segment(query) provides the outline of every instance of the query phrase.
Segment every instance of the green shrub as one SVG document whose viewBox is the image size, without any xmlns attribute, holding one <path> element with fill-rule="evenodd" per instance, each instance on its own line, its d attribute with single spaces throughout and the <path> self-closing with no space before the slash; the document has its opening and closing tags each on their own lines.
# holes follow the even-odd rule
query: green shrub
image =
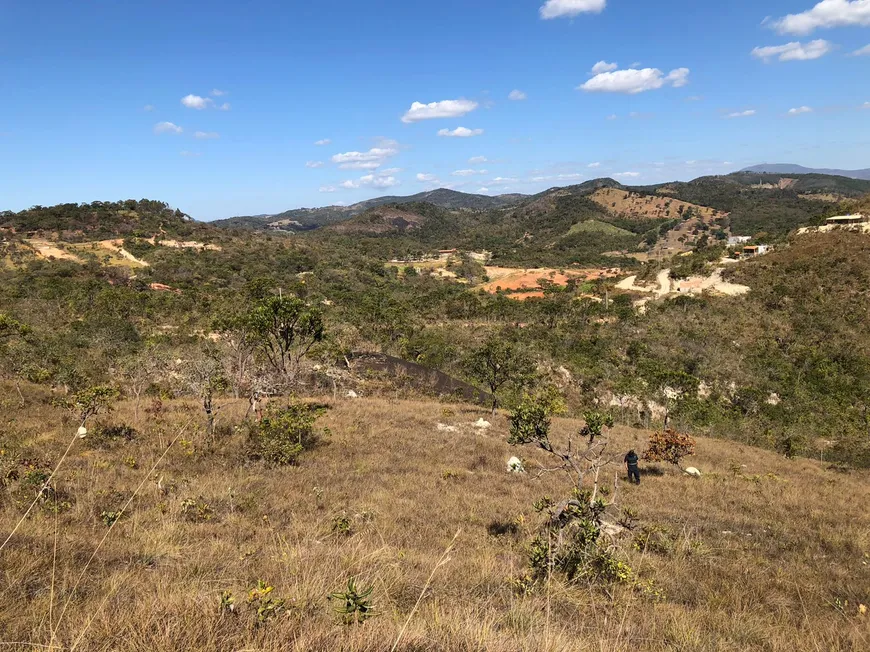
<svg viewBox="0 0 870 652">
<path fill-rule="evenodd" d="M 271 410 L 262 420 L 250 426 L 248 456 L 252 459 L 261 460 L 280 465 L 294 465 L 301 453 L 316 446 L 322 438 L 322 433 L 315 429 L 315 421 L 322 414 L 322 410 L 313 409 L 306 405 L 294 403 L 285 408 Z"/>
</svg>

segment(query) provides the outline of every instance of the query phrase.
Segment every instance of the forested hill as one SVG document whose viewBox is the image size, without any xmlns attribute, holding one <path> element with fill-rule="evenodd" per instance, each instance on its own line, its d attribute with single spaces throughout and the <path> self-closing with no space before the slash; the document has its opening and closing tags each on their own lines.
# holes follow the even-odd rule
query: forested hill
<svg viewBox="0 0 870 652">
<path fill-rule="evenodd" d="M 127 236 L 148 237 L 156 235 L 167 235 L 177 237 L 190 235 L 201 230 L 201 226 L 180 210 L 172 209 L 167 203 L 144 199 L 113 202 L 95 202 L 87 204 L 68 203 L 49 207 L 37 206 L 17 213 L 8 211 L 0 213 L 0 229 L 23 233 L 38 233 L 52 236 L 65 241 L 92 240 Z"/>
</svg>

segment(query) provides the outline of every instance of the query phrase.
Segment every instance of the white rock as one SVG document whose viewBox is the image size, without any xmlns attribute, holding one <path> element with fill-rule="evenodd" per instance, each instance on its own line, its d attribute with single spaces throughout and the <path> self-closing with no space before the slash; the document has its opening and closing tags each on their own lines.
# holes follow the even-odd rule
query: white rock
<svg viewBox="0 0 870 652">
<path fill-rule="evenodd" d="M 508 472 L 520 474 L 526 472 L 523 464 L 521 460 L 517 457 L 513 457 L 507 462 L 507 467 Z"/>
<path fill-rule="evenodd" d="M 351 399 L 355 399 L 359 398 L 359 396 L 355 391 L 351 390 L 349 390 L 346 395 L 346 397 Z"/>
<path fill-rule="evenodd" d="M 701 478 L 702 476 L 701 472 L 696 468 L 694 467 L 687 467 L 684 472 L 686 474 L 696 478 Z"/>
<path fill-rule="evenodd" d="M 478 421 L 473 424 L 473 427 L 485 430 L 491 428 L 492 424 L 481 417 Z"/>
<path fill-rule="evenodd" d="M 458 429 L 454 426 L 448 425 L 440 423 L 436 425 L 439 432 L 454 433 L 458 432 Z"/>
<path fill-rule="evenodd" d="M 88 432 L 88 430 L 83 426 L 82 426 L 78 428 L 77 434 L 79 438 L 83 438 L 87 436 Z"/>
</svg>

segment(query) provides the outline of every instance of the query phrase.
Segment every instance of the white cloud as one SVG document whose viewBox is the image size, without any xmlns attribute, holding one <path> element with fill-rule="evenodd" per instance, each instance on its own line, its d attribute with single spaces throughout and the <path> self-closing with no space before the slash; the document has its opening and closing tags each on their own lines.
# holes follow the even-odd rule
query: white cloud
<svg viewBox="0 0 870 652">
<path fill-rule="evenodd" d="M 527 94 L 521 90 L 515 89 L 509 94 L 508 98 L 513 101 L 522 101 L 527 99 Z"/>
<path fill-rule="evenodd" d="M 660 69 L 651 68 L 630 69 L 599 73 L 577 88 L 589 92 L 602 92 L 635 94 L 658 89 L 668 85 L 678 88 L 688 84 L 689 68 L 681 68 L 673 70 L 666 76 Z"/>
<path fill-rule="evenodd" d="M 356 189 L 360 187 L 359 182 L 351 180 L 347 180 L 340 184 L 341 187 L 347 189 Z"/>
<path fill-rule="evenodd" d="M 612 121 L 619 119 L 617 118 L 619 117 L 615 114 L 611 114 L 606 117 L 607 120 Z"/>
<path fill-rule="evenodd" d="M 486 156 L 476 156 L 469 159 L 469 163 L 474 164 L 478 164 L 490 162 L 489 161 Z"/>
<path fill-rule="evenodd" d="M 225 111 L 230 111 L 232 106 L 228 103 L 224 103 L 218 107 L 217 106 L 218 110 Z"/>
<path fill-rule="evenodd" d="M 815 29 L 854 26 L 870 26 L 870 0 L 822 0 L 811 9 L 798 14 L 791 14 L 772 22 L 772 26 L 781 33 L 804 35 L 812 33 Z"/>
<path fill-rule="evenodd" d="M 354 169 L 373 170 L 379 168 L 391 157 L 398 153 L 397 149 L 390 147 L 377 147 L 364 152 L 353 151 L 334 155 L 331 159 L 332 162 L 338 164 L 341 169 Z"/>
<path fill-rule="evenodd" d="M 735 118 L 748 117 L 756 115 L 756 110 L 746 110 L 738 112 L 734 112 L 727 115 L 727 118 Z"/>
<path fill-rule="evenodd" d="M 384 169 L 377 172 L 382 176 L 388 176 L 397 174 L 402 172 L 402 168 L 395 167 L 393 168 Z"/>
<path fill-rule="evenodd" d="M 473 176 L 478 174 L 483 175 L 488 174 L 488 170 L 463 169 L 457 170 L 452 173 L 453 176 Z"/>
<path fill-rule="evenodd" d="M 229 94 L 225 91 L 217 89 L 213 89 L 210 94 L 215 97 L 221 97 L 226 95 Z"/>
<path fill-rule="evenodd" d="M 155 125 L 153 130 L 155 134 L 162 134 L 166 133 L 179 134 L 183 132 L 183 128 L 171 122 L 160 122 Z"/>
<path fill-rule="evenodd" d="M 459 127 L 454 130 L 440 129 L 437 135 L 443 137 L 452 137 L 465 138 L 482 135 L 485 131 L 482 129 L 474 129 L 474 130 L 463 127 Z"/>
<path fill-rule="evenodd" d="M 379 168 L 384 163 L 383 159 L 378 161 L 358 161 L 339 164 L 339 169 L 362 170 L 374 170 Z"/>
<path fill-rule="evenodd" d="M 699 96 L 695 95 L 696 96 L 690 96 L 685 99 L 688 101 L 695 102 L 704 100 L 703 96 Z"/>
<path fill-rule="evenodd" d="M 328 139 L 325 139 L 319 140 L 314 143 L 316 146 L 324 146 L 328 145 L 332 143 L 331 139 L 326 138 Z"/>
<path fill-rule="evenodd" d="M 867 45 L 853 52 L 851 56 L 870 56 L 870 44 Z"/>
<path fill-rule="evenodd" d="M 209 98 L 204 98 L 193 94 L 189 94 L 181 99 L 181 104 L 188 108 L 199 110 L 206 109 L 213 105 L 213 100 Z"/>
<path fill-rule="evenodd" d="M 496 185 L 502 185 L 511 183 L 515 183 L 520 180 L 516 178 L 511 178 L 497 177 L 491 180 L 491 184 Z"/>
<path fill-rule="evenodd" d="M 800 106 L 802 107 L 792 108 L 788 111 L 788 115 L 794 116 L 813 112 L 813 108 L 806 106 Z"/>
<path fill-rule="evenodd" d="M 865 102 L 862 107 L 864 109 L 870 109 L 870 102 Z"/>
<path fill-rule="evenodd" d="M 601 167 L 601 163 L 599 162 L 594 162 L 592 163 L 591 163 L 586 167 L 591 168 L 597 168 Z"/>
<path fill-rule="evenodd" d="M 546 20 L 564 17 L 572 17 L 577 16 L 583 13 L 601 13 L 605 8 L 607 3 L 606 0 L 547 0 L 544 5 L 540 8 L 540 14 L 541 18 Z"/>
<path fill-rule="evenodd" d="M 155 110 L 155 108 L 153 105 L 149 104 L 143 107 L 143 111 L 147 112 L 151 112 Z"/>
<path fill-rule="evenodd" d="M 402 118 L 402 122 L 407 123 L 412 123 L 424 120 L 461 117 L 475 110 L 479 106 L 477 102 L 463 99 L 457 100 L 448 100 L 426 104 L 418 102 L 414 102 Z"/>
<path fill-rule="evenodd" d="M 185 150 L 181 150 L 180 155 L 183 157 L 197 157 L 201 156 L 201 153 L 197 152 L 193 152 Z"/>
<path fill-rule="evenodd" d="M 635 178 L 640 176 L 640 173 L 636 172 L 623 172 L 621 173 L 617 173 L 613 175 L 614 177 L 623 178 Z"/>
<path fill-rule="evenodd" d="M 337 188 L 334 186 L 322 186 L 319 188 L 319 192 L 324 193 L 333 193 L 337 191 Z"/>
<path fill-rule="evenodd" d="M 591 72 L 592 75 L 597 75 L 603 73 L 610 72 L 614 71 L 618 69 L 618 63 L 608 63 L 602 60 L 598 62 L 592 67 Z"/>
<path fill-rule="evenodd" d="M 306 168 L 314 169 L 321 168 L 325 165 L 323 161 L 308 161 L 305 165 Z"/>
<path fill-rule="evenodd" d="M 827 41 L 820 39 L 805 44 L 798 42 L 792 42 L 778 46 L 757 47 L 752 50 L 751 55 L 768 63 L 772 58 L 778 58 L 780 62 L 791 61 L 801 61 L 818 59 L 832 51 L 832 44 Z"/>
<path fill-rule="evenodd" d="M 219 139 L 220 137 L 219 133 L 215 132 L 209 132 L 197 131 L 194 135 L 195 139 L 206 140 L 215 139 Z"/>
<path fill-rule="evenodd" d="M 418 173 L 416 176 L 417 181 L 423 183 L 440 183 L 436 175 L 427 173 Z"/>
<path fill-rule="evenodd" d="M 400 182 L 393 176 L 378 176 L 369 174 L 360 178 L 360 182 L 364 185 L 369 185 L 376 188 L 387 188 L 399 185 Z"/>
<path fill-rule="evenodd" d="M 485 187 L 482 187 L 477 190 L 478 193 L 486 193 L 490 192 L 489 188 Z"/>
</svg>

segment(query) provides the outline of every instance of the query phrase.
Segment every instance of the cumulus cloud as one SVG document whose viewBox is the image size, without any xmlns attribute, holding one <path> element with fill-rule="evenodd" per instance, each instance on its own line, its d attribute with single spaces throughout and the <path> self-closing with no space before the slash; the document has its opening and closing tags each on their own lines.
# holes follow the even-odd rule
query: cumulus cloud
<svg viewBox="0 0 870 652">
<path fill-rule="evenodd" d="M 792 108 L 788 111 L 788 115 L 794 116 L 813 112 L 813 108 L 806 106 L 800 106 L 802 107 Z"/>
<path fill-rule="evenodd" d="M 482 187 L 477 190 L 478 193 L 486 193 L 490 192 L 489 188 L 485 187 Z"/>
<path fill-rule="evenodd" d="M 520 180 L 516 178 L 495 177 L 497 178 L 492 179 L 491 182 L 492 185 L 502 185 L 512 183 L 516 183 Z"/>
<path fill-rule="evenodd" d="M 228 103 L 224 103 L 217 107 L 217 109 L 223 111 L 230 111 L 232 106 Z"/>
<path fill-rule="evenodd" d="M 308 161 L 305 165 L 306 168 L 314 169 L 321 168 L 325 165 L 323 161 Z"/>
<path fill-rule="evenodd" d="M 201 140 L 219 139 L 220 137 L 219 133 L 215 132 L 196 131 L 194 135 L 195 138 Z"/>
<path fill-rule="evenodd" d="M 319 188 L 319 192 L 324 193 L 333 193 L 337 191 L 337 188 L 334 186 L 322 186 Z"/>
<path fill-rule="evenodd" d="M 478 174 L 483 175 L 488 174 L 488 170 L 464 169 L 460 169 L 462 170 L 457 170 L 451 173 L 454 176 L 462 176 L 464 177 L 478 175 Z"/>
<path fill-rule="evenodd" d="M 418 173 L 416 176 L 417 181 L 423 183 L 440 183 L 436 175 L 427 173 Z"/>
<path fill-rule="evenodd" d="M 377 147 L 364 152 L 353 151 L 334 155 L 331 159 L 332 162 L 338 164 L 341 169 L 362 169 L 371 170 L 376 169 L 382 165 L 391 157 L 397 154 L 398 150 L 393 147 Z"/>
<path fill-rule="evenodd" d="M 603 73 L 610 72 L 614 71 L 618 69 L 618 63 L 608 63 L 602 60 L 598 62 L 592 67 L 591 72 L 592 75 L 597 75 Z"/>
<path fill-rule="evenodd" d="M 163 133 L 179 134 L 183 132 L 183 128 L 171 122 L 160 122 L 155 125 L 153 130 L 155 134 L 165 134 Z"/>
<path fill-rule="evenodd" d="M 800 42 L 792 42 L 778 46 L 757 47 L 752 50 L 751 55 L 760 59 L 769 63 L 771 59 L 776 58 L 780 61 L 801 61 L 818 59 L 832 51 L 832 44 L 827 41 L 822 39 L 818 39 L 805 44 Z"/>
<path fill-rule="evenodd" d="M 640 173 L 631 171 L 627 172 L 617 173 L 612 176 L 619 178 L 636 178 L 640 176 Z"/>
<path fill-rule="evenodd" d="M 489 162 L 486 156 L 476 156 L 469 159 L 469 163 L 474 164 L 486 163 Z"/>
<path fill-rule="evenodd" d="M 381 189 L 395 186 L 401 184 L 394 176 L 374 173 L 362 176 L 357 180 L 346 180 L 339 185 L 346 189 L 357 189 L 364 186 L 372 187 Z"/>
<path fill-rule="evenodd" d="M 317 146 L 324 146 L 328 145 L 332 143 L 331 139 L 326 138 L 328 139 L 323 139 L 319 140 L 314 143 Z"/>
<path fill-rule="evenodd" d="M 822 0 L 811 9 L 797 14 L 790 14 L 772 22 L 772 27 L 781 33 L 801 35 L 811 34 L 815 29 L 854 26 L 870 26 L 870 0 Z"/>
<path fill-rule="evenodd" d="M 605 8 L 607 3 L 606 0 L 547 0 L 544 5 L 540 8 L 540 14 L 541 18 L 546 20 L 567 17 L 574 17 L 584 13 L 601 13 Z"/>
<path fill-rule="evenodd" d="M 592 163 L 591 163 L 586 167 L 591 168 L 597 168 L 601 167 L 601 163 L 599 162 L 594 162 Z"/>
<path fill-rule="evenodd" d="M 434 119 L 453 118 L 464 116 L 479 107 L 478 103 L 470 100 L 460 99 L 456 100 L 448 100 L 426 104 L 418 102 L 414 102 L 402 118 L 402 122 L 407 123 L 412 123 L 424 120 Z"/>
<path fill-rule="evenodd" d="M 228 94 L 227 92 L 219 89 L 214 89 L 211 91 L 211 95 L 215 97 L 220 97 L 224 96 Z"/>
<path fill-rule="evenodd" d="M 870 102 L 865 102 L 862 107 L 864 109 L 870 109 Z"/>
<path fill-rule="evenodd" d="M 727 118 L 735 118 L 748 117 L 756 115 L 756 110 L 750 109 L 751 110 L 746 110 L 738 112 L 734 112 L 727 115 Z"/>
<path fill-rule="evenodd" d="M 853 52 L 851 56 L 870 56 L 870 44 Z"/>
<path fill-rule="evenodd" d="M 654 68 L 634 69 L 629 69 L 598 73 L 577 89 L 589 92 L 601 92 L 635 94 L 659 89 L 667 85 L 676 88 L 682 87 L 688 84 L 689 68 L 683 68 L 675 69 L 666 75 L 661 70 Z"/>
<path fill-rule="evenodd" d="M 463 127 L 459 127 L 453 130 L 443 129 L 438 131 L 437 135 L 443 137 L 450 137 L 465 138 L 482 135 L 485 131 L 482 129 L 470 129 Z"/>
<path fill-rule="evenodd" d="M 341 187 L 347 189 L 356 189 L 360 187 L 359 182 L 352 180 L 347 180 L 340 184 Z"/>
<path fill-rule="evenodd" d="M 522 101 L 527 99 L 527 94 L 521 90 L 515 89 L 509 94 L 508 98 L 513 101 Z"/>
<path fill-rule="evenodd" d="M 208 108 L 213 105 L 213 100 L 209 98 L 205 98 L 193 94 L 189 94 L 181 99 L 181 104 L 186 107 L 197 110 L 203 110 Z"/>
</svg>

